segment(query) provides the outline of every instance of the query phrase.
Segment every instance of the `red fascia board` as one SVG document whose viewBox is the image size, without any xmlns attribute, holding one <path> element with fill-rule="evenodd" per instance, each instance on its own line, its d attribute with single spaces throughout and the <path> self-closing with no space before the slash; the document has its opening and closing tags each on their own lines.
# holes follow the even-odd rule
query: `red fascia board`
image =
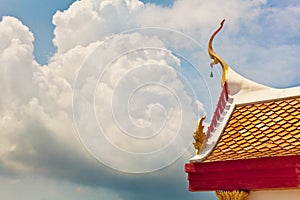
<svg viewBox="0 0 300 200">
<path fill-rule="evenodd" d="M 222 161 L 203 163 L 189 163 L 185 165 L 185 170 L 188 174 L 189 186 L 189 191 L 202 191 L 225 190 L 258 190 L 271 189 L 292 188 L 290 189 L 300 188 L 300 154 L 295 156 L 282 156 L 262 158 L 258 158 L 243 160 L 238 160 Z"/>
</svg>

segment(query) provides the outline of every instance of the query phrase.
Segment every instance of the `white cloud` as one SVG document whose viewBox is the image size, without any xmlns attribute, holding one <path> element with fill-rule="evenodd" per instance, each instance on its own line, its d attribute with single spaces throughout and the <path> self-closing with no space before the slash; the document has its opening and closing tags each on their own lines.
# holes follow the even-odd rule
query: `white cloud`
<svg viewBox="0 0 300 200">
<path fill-rule="evenodd" d="M 78 1 L 72 4 L 68 10 L 63 12 L 57 11 L 53 18 L 53 22 L 56 26 L 54 33 L 55 34 L 54 43 L 58 48 L 58 51 L 63 53 L 77 45 L 81 45 L 85 46 L 92 42 L 102 40 L 106 37 L 112 35 L 110 34 L 118 33 L 129 28 L 130 21 L 129 16 L 139 8 L 143 6 L 142 2 L 137 1 L 111 0 L 100 1 L 88 0 L 81 1 Z"/>
<path fill-rule="evenodd" d="M 177 159 L 191 143 L 191 137 L 184 137 L 185 132 L 193 132 L 193 128 L 188 125 L 190 121 L 197 121 L 198 110 L 192 110 L 196 106 L 185 91 L 185 87 L 180 81 L 174 69 L 180 64 L 174 55 L 167 51 L 160 40 L 136 33 L 117 36 L 101 44 L 87 59 L 78 74 L 74 90 L 75 95 L 73 100 L 77 127 L 79 133 L 86 147 L 95 157 L 111 167 L 119 170 L 138 173 L 151 171 L 164 167 Z M 167 158 L 162 155 L 173 155 Z M 93 106 L 93 97 L 95 101 Z"/>
<path fill-rule="evenodd" d="M 239 23 L 246 20 L 250 20 L 256 17 L 260 14 L 260 6 L 266 3 L 263 1 L 244 1 L 230 0 L 225 2 L 213 1 L 199 1 L 195 0 L 185 1 L 175 1 L 173 7 L 162 7 L 152 4 L 143 5 L 140 1 L 108 0 L 102 1 L 86 0 L 76 2 L 66 11 L 62 12 L 58 11 L 53 18 L 53 22 L 56 26 L 54 33 L 55 33 L 54 43 L 58 48 L 58 52 L 64 52 L 77 45 L 81 45 L 85 46 L 94 41 L 102 40 L 106 37 L 134 28 L 147 27 L 158 27 L 169 28 L 184 32 L 195 38 L 201 38 L 201 41 L 206 42 L 207 38 L 211 33 L 210 29 L 212 28 L 224 18 L 229 21 L 228 26 L 231 31 L 235 31 L 239 27 Z"/>
<path fill-rule="evenodd" d="M 25 98 L 27 101 L 32 92 L 32 82 L 33 70 L 36 65 L 33 58 L 33 45 L 32 43 L 34 39 L 32 34 L 27 27 L 23 26 L 20 21 L 12 17 L 3 17 L 3 18 L 0 24 L 0 61 L 1 65 L 0 72 L 1 75 L 0 84 L 1 95 L 7 98 L 0 98 L 0 111 L 8 108 L 8 107 L 20 104 Z"/>
<path fill-rule="evenodd" d="M 28 28 L 21 24 L 17 19 L 11 17 L 5 18 L 1 23 L 3 33 L 8 28 L 12 29 L 12 34 L 6 34 L 5 40 L 9 43 L 19 39 L 21 47 L 8 45 L 3 52 L 5 63 L 15 63 L 7 66 L 1 76 L 10 78 L 10 82 L 4 79 L 4 85 L 11 84 L 7 94 L 7 105 L 13 104 L 15 98 L 19 101 L 13 106 L 8 107 L 1 103 L 6 109 L 1 117 L 1 126 L 7 130 L 2 135 L 4 146 L 1 152 L 3 156 L 3 165 L 12 171 L 33 173 L 39 171 L 43 174 L 52 173 L 51 165 L 45 166 L 43 162 L 54 159 L 54 153 L 59 150 L 66 159 L 71 159 L 69 153 L 74 151 L 79 162 L 87 162 L 76 136 L 73 122 L 72 103 L 73 90 L 78 91 L 82 98 L 89 101 L 75 102 L 84 104 L 83 113 L 79 113 L 82 127 L 90 127 L 86 130 L 77 130 L 82 134 L 89 137 L 87 130 L 98 134 L 98 124 L 93 124 L 87 108 L 94 109 L 92 98 L 96 93 L 96 110 L 98 119 L 102 124 L 103 132 L 111 139 L 112 144 L 125 153 L 118 155 L 110 143 L 94 148 L 92 140 L 84 141 L 85 145 L 93 145 L 87 148 L 94 154 L 99 151 L 103 157 L 97 158 L 113 168 L 121 166 L 120 170 L 137 172 L 149 171 L 158 169 L 172 163 L 182 154 L 191 143 L 192 137 L 185 137 L 185 133 L 194 131 L 188 124 L 196 120 L 199 111 L 176 73 L 175 68 L 180 68 L 180 61 L 165 46 L 163 41 L 155 36 L 145 35 L 135 32 L 118 35 L 113 38 L 106 38 L 114 32 L 104 24 L 95 25 L 92 19 L 87 23 L 73 18 L 93 15 L 93 11 L 85 9 L 99 7 L 98 11 L 103 19 L 120 24 L 125 23 L 120 21 L 128 5 L 133 12 L 144 5 L 138 2 L 108 1 L 82 1 L 83 6 L 77 2 L 64 14 L 71 19 L 63 19 L 62 25 L 57 18 L 57 30 L 74 27 L 73 19 L 79 24 L 86 24 L 90 29 L 85 38 L 93 38 L 94 28 L 108 32 L 105 36 L 81 43 L 77 34 L 74 41 L 68 34 L 56 32 L 56 38 L 68 36 L 62 40 L 61 46 L 68 46 L 63 51 L 59 51 L 50 60 L 48 66 L 39 66 L 32 57 L 33 47 L 33 37 Z M 109 118 L 112 112 L 110 104 L 113 100 L 116 104 L 116 119 Z M 143 139 L 134 139 L 121 132 L 122 128 L 136 137 L 149 137 L 148 141 Z M 98 76 L 104 71 L 107 64 L 122 54 L 108 69 L 100 80 Z M 13 82 L 10 70 L 14 69 L 18 76 L 18 80 Z M 109 13 L 116 12 L 116 18 L 111 19 L 106 10 L 110 8 Z M 86 63 L 97 63 L 96 68 L 89 69 Z M 127 152 L 144 153 L 136 157 Z M 143 154 L 157 152 L 147 158 Z M 21 37 L 14 36 L 22 30 Z M 134 89 L 141 87 L 135 95 Z M 97 81 L 100 81 L 100 87 L 96 87 Z M 144 122 L 150 126 L 141 127 Z M 76 84 L 72 88 L 77 75 Z M 139 161 L 144 158 L 144 164 Z M 16 63 L 16 55 L 19 59 Z"/>
</svg>

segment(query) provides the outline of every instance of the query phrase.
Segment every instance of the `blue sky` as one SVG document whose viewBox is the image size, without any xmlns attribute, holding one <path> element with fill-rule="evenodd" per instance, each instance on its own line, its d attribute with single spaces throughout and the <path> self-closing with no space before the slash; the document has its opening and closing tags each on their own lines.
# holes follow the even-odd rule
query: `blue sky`
<svg viewBox="0 0 300 200">
<path fill-rule="evenodd" d="M 225 1 L 219 0 L 147 1 L 143 4 L 137 0 L 128 1 L 122 0 L 84 0 L 75 2 L 70 0 L 1 0 L 0 13 L 0 89 L 4 98 L 0 98 L 0 152 L 0 194 L 5 199 L 45 200 L 50 199 L 114 199 L 118 200 L 153 199 L 216 200 L 213 193 L 192 193 L 188 191 L 187 177 L 184 171 L 184 165 L 194 154 L 192 144 L 192 135 L 198 117 L 206 112 L 208 124 L 220 90 L 220 68 L 214 67 L 215 78 L 210 79 L 210 60 L 206 52 L 207 41 L 222 19 L 226 19 L 225 26 L 215 40 L 215 49 L 233 69 L 242 75 L 259 83 L 278 88 L 299 86 L 300 38 L 300 1 L 261 0 L 247 1 L 231 0 Z"/>
</svg>

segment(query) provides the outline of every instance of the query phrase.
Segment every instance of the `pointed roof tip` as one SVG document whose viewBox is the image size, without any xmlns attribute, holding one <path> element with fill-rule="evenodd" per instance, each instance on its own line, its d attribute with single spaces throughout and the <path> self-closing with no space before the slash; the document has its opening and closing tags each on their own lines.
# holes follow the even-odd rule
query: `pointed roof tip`
<svg viewBox="0 0 300 200">
<path fill-rule="evenodd" d="M 225 21 L 225 19 L 223 19 L 220 24 L 222 27 Z"/>
<path fill-rule="evenodd" d="M 212 34 L 209 40 L 208 47 L 208 53 L 210 57 L 213 61 L 210 63 L 211 69 L 215 64 L 220 64 L 222 68 L 222 83 L 221 81 L 222 86 L 225 86 L 227 91 L 229 95 L 234 95 L 241 91 L 246 90 L 254 90 L 269 89 L 270 87 L 257 83 L 246 78 L 237 73 L 229 67 L 229 66 L 214 50 L 212 44 L 215 37 L 221 30 L 223 27 L 225 22 L 224 18 L 220 23 L 220 25 L 218 29 Z M 211 77 L 213 77 L 213 75 L 211 72 Z"/>
</svg>

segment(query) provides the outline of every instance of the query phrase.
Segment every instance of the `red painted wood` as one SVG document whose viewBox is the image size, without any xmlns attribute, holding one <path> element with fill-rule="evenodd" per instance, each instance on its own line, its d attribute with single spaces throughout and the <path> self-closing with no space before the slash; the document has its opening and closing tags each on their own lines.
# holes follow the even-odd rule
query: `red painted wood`
<svg viewBox="0 0 300 200">
<path fill-rule="evenodd" d="M 212 119 L 209 127 L 207 131 L 207 137 L 209 137 L 211 132 L 215 127 L 217 124 L 218 120 L 219 120 L 222 113 L 225 107 L 228 100 L 228 93 L 227 88 L 227 84 L 225 81 L 225 84 L 224 84 L 220 95 L 218 101 L 216 108 L 214 112 L 214 115 Z"/>
<path fill-rule="evenodd" d="M 185 169 L 188 174 L 189 186 L 190 191 L 200 191 L 223 190 L 238 190 L 242 189 L 249 190 L 277 189 L 284 188 L 300 188 L 300 154 L 295 156 L 290 156 L 248 159 L 249 160 L 240 160 L 224 161 L 205 163 L 190 163 L 185 165 Z"/>
</svg>

